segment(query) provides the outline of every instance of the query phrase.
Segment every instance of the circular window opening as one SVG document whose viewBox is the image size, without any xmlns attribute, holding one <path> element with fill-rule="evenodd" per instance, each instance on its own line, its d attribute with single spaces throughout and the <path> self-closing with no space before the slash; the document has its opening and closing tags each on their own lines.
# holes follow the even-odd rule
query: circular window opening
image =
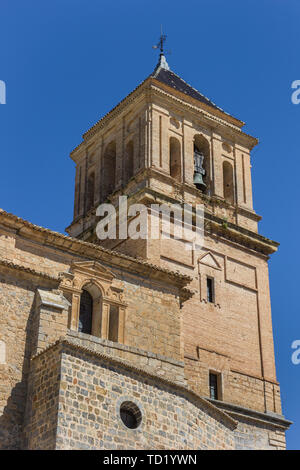
<svg viewBox="0 0 300 470">
<path fill-rule="evenodd" d="M 139 408 L 135 403 L 128 401 L 121 403 L 120 410 L 120 416 L 123 423 L 127 428 L 131 429 L 135 429 L 140 425 L 142 420 L 142 416 L 141 412 Z"/>
</svg>

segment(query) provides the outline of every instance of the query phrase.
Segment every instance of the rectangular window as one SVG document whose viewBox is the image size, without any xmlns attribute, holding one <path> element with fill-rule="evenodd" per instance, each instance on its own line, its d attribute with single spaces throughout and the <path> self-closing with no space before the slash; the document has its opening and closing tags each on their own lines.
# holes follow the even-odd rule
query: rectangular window
<svg viewBox="0 0 300 470">
<path fill-rule="evenodd" d="M 209 277 L 207 277 L 207 301 L 211 303 L 214 303 L 214 279 Z"/>
<path fill-rule="evenodd" d="M 209 375 L 209 380 L 210 398 L 213 399 L 217 400 L 219 399 L 218 386 L 218 374 L 217 374 L 210 372 Z"/>
</svg>

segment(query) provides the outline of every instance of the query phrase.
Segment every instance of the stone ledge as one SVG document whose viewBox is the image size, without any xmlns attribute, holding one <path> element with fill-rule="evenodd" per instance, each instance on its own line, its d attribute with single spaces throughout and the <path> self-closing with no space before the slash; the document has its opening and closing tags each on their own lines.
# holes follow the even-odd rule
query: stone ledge
<svg viewBox="0 0 300 470">
<path fill-rule="evenodd" d="M 5 259 L 0 259 L 0 266 L 2 266 L 6 268 L 14 270 L 18 270 L 22 272 L 36 276 L 43 279 L 54 281 L 58 282 L 58 277 L 52 276 L 46 273 L 38 271 L 32 268 L 27 267 L 20 264 L 17 264 Z"/>
<path fill-rule="evenodd" d="M 19 235 L 55 248 L 63 248 L 66 253 L 75 253 L 88 259 L 106 263 L 113 267 L 124 268 L 131 272 L 138 274 L 148 275 L 152 279 L 158 279 L 164 282 L 171 283 L 180 289 L 186 286 L 192 281 L 191 277 L 176 271 L 171 271 L 167 269 L 148 262 L 142 259 L 129 256 L 116 251 L 106 249 L 99 245 L 73 238 L 40 226 L 36 225 L 0 208 L 0 223 L 7 227 L 16 229 Z M 29 271 L 26 266 L 18 268 L 24 271 Z M 56 280 L 52 276 L 40 274 L 42 276 Z M 12 265 L 8 260 L 4 260 L 7 262 Z M 30 268 L 29 272 L 33 271 Z"/>
<path fill-rule="evenodd" d="M 151 352 L 138 348 L 132 346 L 126 345 L 116 342 L 109 341 L 109 340 L 90 335 L 72 330 L 67 330 L 67 338 L 69 337 L 86 341 L 89 343 L 93 343 L 110 348 L 132 353 L 138 355 L 160 360 L 160 361 L 172 364 L 179 367 L 184 368 L 184 362 L 173 359 L 166 356 Z"/>
<path fill-rule="evenodd" d="M 240 418 L 247 419 L 257 423 L 268 424 L 279 428 L 286 431 L 293 422 L 286 419 L 281 415 L 272 412 L 264 413 L 251 409 L 230 403 L 212 399 L 210 397 L 205 399 L 238 420 Z"/>
<path fill-rule="evenodd" d="M 61 310 L 66 310 L 71 305 L 69 301 L 62 295 L 55 294 L 52 292 L 46 291 L 40 290 L 42 289 L 37 289 L 38 299 L 39 305 L 56 308 L 56 309 Z"/>
</svg>

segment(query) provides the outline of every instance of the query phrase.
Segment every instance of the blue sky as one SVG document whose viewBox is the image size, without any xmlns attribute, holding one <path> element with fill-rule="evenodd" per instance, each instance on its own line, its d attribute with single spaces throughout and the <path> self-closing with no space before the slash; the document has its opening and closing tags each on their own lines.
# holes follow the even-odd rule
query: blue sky
<svg viewBox="0 0 300 470">
<path fill-rule="evenodd" d="M 299 26 L 300 4 L 298 0 L 150 0 L 43 0 L 0 0 L 0 78 L 7 84 L 7 105 L 0 105 L 0 144 L 1 166 L 0 207 L 40 225 L 62 232 L 72 219 L 74 166 L 67 154 L 80 142 L 83 133 L 143 80 L 155 67 L 159 55 L 151 48 L 158 40 L 161 22 L 168 36 L 167 48 L 173 52 L 166 58 L 174 71 L 225 110 L 246 122 L 245 131 L 259 138 L 260 144 L 252 152 L 254 207 L 263 217 L 259 233 L 281 242 L 280 250 L 270 260 L 270 278 L 278 378 L 280 382 L 285 416 L 295 422 L 287 434 L 288 449 L 300 449 L 300 367 L 291 363 L 291 342 L 300 338 L 299 290 L 299 191 L 300 105 L 291 104 L 291 83 L 300 78 L 299 61 Z"/>
</svg>

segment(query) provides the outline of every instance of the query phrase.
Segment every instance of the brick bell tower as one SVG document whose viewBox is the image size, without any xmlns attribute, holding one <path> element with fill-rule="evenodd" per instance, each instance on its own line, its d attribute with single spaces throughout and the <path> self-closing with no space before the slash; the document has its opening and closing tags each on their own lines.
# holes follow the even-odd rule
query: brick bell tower
<svg viewBox="0 0 300 470">
<path fill-rule="evenodd" d="M 133 91 L 83 135 L 83 141 L 70 155 L 76 165 L 74 217 L 67 231 L 71 236 L 103 246 L 189 276 L 193 279 L 189 287 L 189 298 L 182 307 L 181 344 L 184 360 L 185 376 L 190 388 L 241 422 L 249 431 L 250 449 L 255 439 L 268 439 L 266 446 L 284 446 L 284 439 L 281 434 L 289 425 L 282 415 L 279 384 L 276 377 L 269 286 L 268 257 L 277 250 L 278 244 L 258 233 L 258 223 L 261 217 L 253 210 L 250 153 L 258 140 L 242 131 L 244 122 L 228 114 L 170 70 L 162 50 L 159 61 L 154 71 Z M 98 240 L 95 231 L 97 221 L 96 210 L 99 204 L 110 201 L 118 211 L 119 196 L 128 196 L 128 203 L 157 204 L 203 204 L 205 208 L 205 235 L 201 250 L 185 249 L 190 242 L 184 239 L 155 240 L 147 239 Z"/>
</svg>

